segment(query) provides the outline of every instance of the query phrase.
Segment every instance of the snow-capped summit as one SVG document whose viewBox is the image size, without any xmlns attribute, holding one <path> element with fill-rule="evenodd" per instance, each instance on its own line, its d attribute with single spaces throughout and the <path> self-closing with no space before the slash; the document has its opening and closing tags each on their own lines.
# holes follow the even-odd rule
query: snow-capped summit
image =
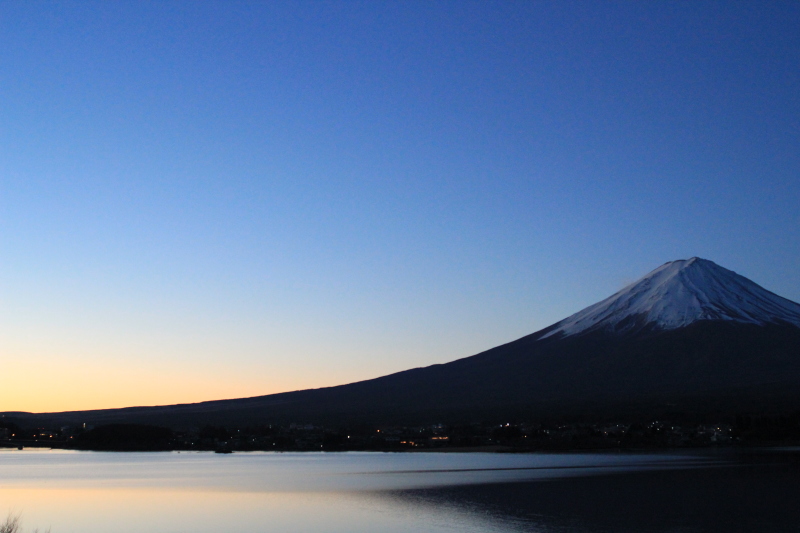
<svg viewBox="0 0 800 533">
<path fill-rule="evenodd" d="M 676 329 L 700 320 L 719 320 L 762 325 L 787 323 L 800 327 L 800 305 L 770 292 L 744 277 L 707 260 L 694 257 L 690 259 L 668 262 L 615 294 L 551 326 L 540 338 L 556 336 L 568 336 L 589 331 L 603 330 L 621 333 L 635 328 L 644 327 L 666 330 Z"/>
</svg>

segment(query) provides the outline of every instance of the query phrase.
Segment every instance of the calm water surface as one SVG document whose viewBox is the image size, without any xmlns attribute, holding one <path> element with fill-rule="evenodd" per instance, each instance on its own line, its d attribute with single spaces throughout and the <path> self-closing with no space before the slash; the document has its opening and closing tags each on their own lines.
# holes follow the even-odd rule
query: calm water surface
<svg viewBox="0 0 800 533">
<path fill-rule="evenodd" d="M 27 527 L 52 528 L 53 533 L 172 532 L 426 532 L 613 532 L 800 531 L 800 455 L 795 449 L 754 453 L 634 454 L 526 454 L 240 453 L 229 455 L 202 453 L 116 453 L 0 450 L 0 512 L 21 512 Z"/>
</svg>

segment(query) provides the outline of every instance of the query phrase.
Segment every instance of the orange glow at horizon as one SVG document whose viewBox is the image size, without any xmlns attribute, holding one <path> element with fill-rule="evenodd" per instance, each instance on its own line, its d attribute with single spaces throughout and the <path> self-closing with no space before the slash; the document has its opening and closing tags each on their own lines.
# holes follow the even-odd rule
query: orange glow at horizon
<svg viewBox="0 0 800 533">
<path fill-rule="evenodd" d="M 366 325 L 355 322 L 343 327 L 291 326 L 264 319 L 270 327 L 235 322 L 236 328 L 223 321 L 178 319 L 171 315 L 151 317 L 134 327 L 134 320 L 103 320 L 99 310 L 81 312 L 62 309 L 57 313 L 63 323 L 50 328 L 46 315 L 26 322 L 23 315 L 11 316 L 0 333 L 0 351 L 3 363 L 0 376 L 0 412 L 61 412 L 181 404 L 252 397 L 345 384 L 373 378 L 416 367 L 445 362 L 481 350 L 471 347 L 475 340 L 467 336 L 459 337 L 460 344 L 434 330 L 422 335 L 409 336 L 403 327 L 387 341 Z M 41 327 L 32 327 L 30 323 L 42 323 Z"/>
<path fill-rule="evenodd" d="M 0 412 L 18 411 L 39 413 L 107 409 L 142 406 L 169 405 L 251 397 L 341 384 L 323 380 L 322 376 L 289 376 L 295 379 L 265 379 L 259 372 L 253 372 L 249 378 L 223 371 L 215 373 L 206 370 L 189 372 L 176 369 L 158 372 L 141 368 L 122 368 L 105 365 L 90 368 L 64 364 L 50 364 L 44 369 L 33 371 L 29 365 L 11 362 L 4 365 L 7 373 L 0 391 Z M 31 379 L 9 379 L 10 376 L 36 376 Z"/>
</svg>

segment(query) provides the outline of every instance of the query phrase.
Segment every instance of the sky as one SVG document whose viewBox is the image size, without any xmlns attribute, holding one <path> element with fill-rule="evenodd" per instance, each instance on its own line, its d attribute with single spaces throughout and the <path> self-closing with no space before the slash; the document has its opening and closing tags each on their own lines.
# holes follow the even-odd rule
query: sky
<svg viewBox="0 0 800 533">
<path fill-rule="evenodd" d="M 532 333 L 606 297 L 665 262 L 700 255 L 794 301 L 800 297 L 800 2 L 484 2 L 455 1 L 339 2 L 242 2 L 228 1 L 1 2 L 0 20 L 0 411 L 57 411 L 195 402 L 337 385 L 465 357 Z"/>
</svg>

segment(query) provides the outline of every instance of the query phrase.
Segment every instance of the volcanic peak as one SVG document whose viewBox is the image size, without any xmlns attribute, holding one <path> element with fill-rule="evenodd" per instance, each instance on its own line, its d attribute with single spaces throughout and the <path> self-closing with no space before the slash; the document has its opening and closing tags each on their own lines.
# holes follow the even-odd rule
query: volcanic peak
<svg viewBox="0 0 800 533">
<path fill-rule="evenodd" d="M 540 339 L 555 336 L 569 336 L 589 331 L 603 330 L 619 333 L 642 327 L 666 330 L 676 329 L 701 320 L 716 320 L 763 325 L 770 324 L 791 324 L 800 328 L 800 305 L 770 292 L 748 279 L 709 260 L 694 257 L 687 260 L 679 260 L 666 263 L 613 295 L 547 328 Z"/>
</svg>

